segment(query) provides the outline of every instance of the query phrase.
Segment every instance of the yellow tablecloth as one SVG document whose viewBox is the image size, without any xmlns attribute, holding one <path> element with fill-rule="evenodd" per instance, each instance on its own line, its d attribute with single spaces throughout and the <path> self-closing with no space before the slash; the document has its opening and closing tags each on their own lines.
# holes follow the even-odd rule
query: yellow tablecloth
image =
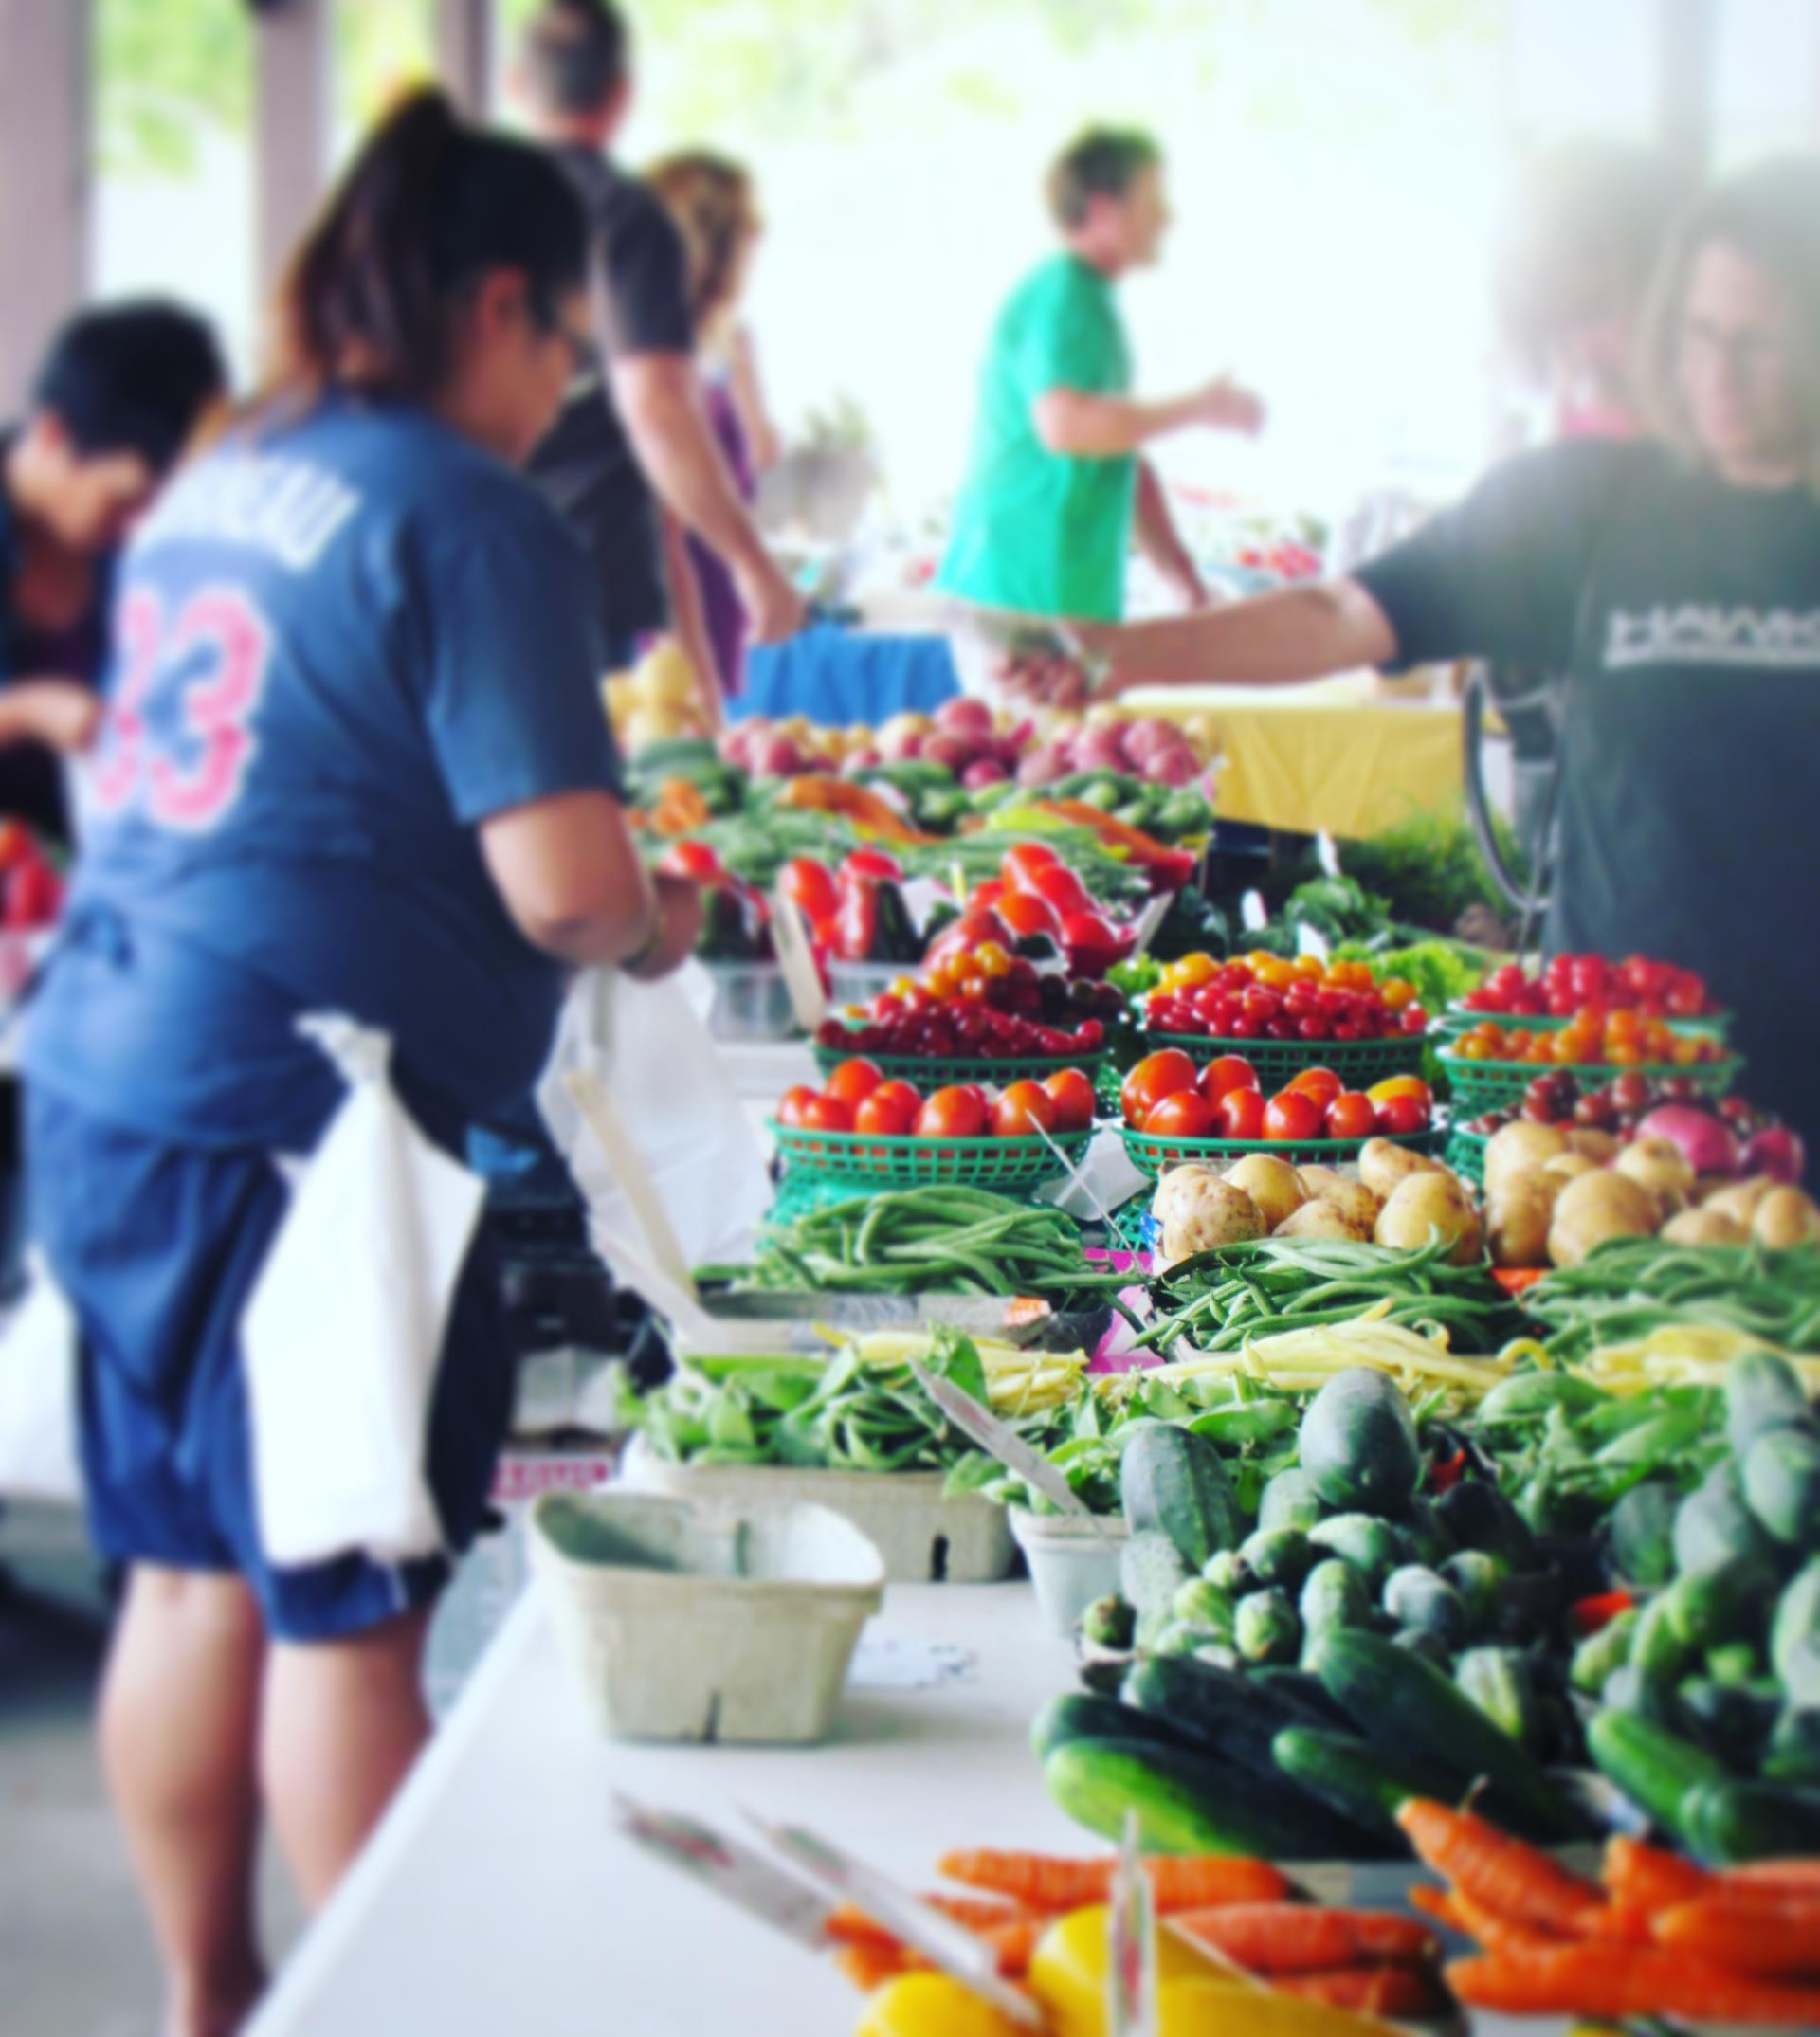
<svg viewBox="0 0 1820 2037">
<path fill-rule="evenodd" d="M 1427 809 L 1457 809 L 1463 795 L 1460 715 L 1456 705 L 1386 699 L 1370 673 L 1356 673 L 1298 686 L 1142 689 L 1124 697 L 1127 708 L 1181 719 L 1191 715 L 1213 718 L 1219 727 L 1220 761 L 1214 805 L 1221 818 L 1298 832 L 1361 838 Z"/>
</svg>

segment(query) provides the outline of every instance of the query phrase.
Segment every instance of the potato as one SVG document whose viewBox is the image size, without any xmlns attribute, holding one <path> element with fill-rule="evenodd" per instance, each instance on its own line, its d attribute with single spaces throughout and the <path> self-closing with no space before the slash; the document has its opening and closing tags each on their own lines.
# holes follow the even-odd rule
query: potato
<svg viewBox="0 0 1820 2037">
<path fill-rule="evenodd" d="M 1266 1227 L 1273 1230 L 1307 1199 L 1295 1169 L 1286 1161 L 1269 1154 L 1250 1153 L 1228 1169 L 1225 1177 L 1228 1185 L 1243 1191 L 1255 1205 Z"/>
<path fill-rule="evenodd" d="M 1566 1135 L 1570 1153 L 1583 1156 L 1601 1166 L 1609 1164 L 1619 1152 L 1619 1142 L 1613 1134 L 1599 1128 L 1576 1126 L 1569 1129 Z"/>
<path fill-rule="evenodd" d="M 1392 1192 L 1378 1217 L 1374 1235 L 1377 1244 L 1394 1249 L 1418 1249 L 1429 1245 L 1436 1230 L 1455 1243 L 1449 1261 L 1461 1265 L 1478 1261 L 1483 1249 L 1483 1228 L 1470 1195 L 1457 1177 L 1444 1170 L 1433 1169 L 1407 1176 Z"/>
<path fill-rule="evenodd" d="M 1772 1177 L 1756 1176 L 1745 1180 L 1726 1182 L 1703 1200 L 1702 1207 L 1718 1210 L 1746 1228 L 1752 1224 L 1757 1207 L 1778 1185 Z"/>
<path fill-rule="evenodd" d="M 1758 1201 L 1752 1222 L 1752 1234 L 1756 1241 L 1770 1249 L 1788 1249 L 1820 1244 L 1820 1210 L 1803 1191 L 1791 1186 L 1775 1186 Z"/>
<path fill-rule="evenodd" d="M 1162 1227 L 1161 1252 L 1165 1264 L 1171 1264 L 1204 1250 L 1262 1238 L 1269 1228 L 1249 1196 L 1211 1174 L 1193 1185 Z"/>
<path fill-rule="evenodd" d="M 1362 1183 L 1381 1199 L 1389 1199 L 1402 1181 L 1414 1174 L 1436 1171 L 1435 1163 L 1427 1156 L 1380 1137 L 1375 1137 L 1364 1143 L 1359 1155 L 1359 1173 Z"/>
<path fill-rule="evenodd" d="M 1565 1133 L 1557 1127 L 1518 1119 L 1501 1128 L 1487 1142 L 1484 1157 L 1483 1183 L 1488 1195 L 1496 1191 L 1506 1179 L 1538 1168 L 1569 1150 Z"/>
<path fill-rule="evenodd" d="M 1199 1193 L 1199 1184 L 1207 1181 L 1223 1182 L 1223 1178 L 1216 1168 L 1187 1162 L 1171 1168 L 1162 1174 L 1153 1198 L 1152 1212 L 1159 1224 L 1166 1224 Z"/>
<path fill-rule="evenodd" d="M 1523 1269 L 1547 1265 L 1547 1239 L 1556 1203 L 1567 1181 L 1550 1168 L 1531 1170 L 1505 1180 L 1487 1201 L 1485 1215 L 1487 1240 L 1494 1265 Z"/>
<path fill-rule="evenodd" d="M 1273 1230 L 1273 1236 L 1291 1238 L 1312 1238 L 1368 1243 L 1372 1236 L 1372 1225 L 1362 1224 L 1334 1202 L 1323 1199 L 1305 1201 Z"/>
<path fill-rule="evenodd" d="M 1370 1240 L 1383 1200 L 1361 1182 L 1347 1179 L 1331 1170 L 1320 1168 L 1299 1169 L 1299 1175 L 1310 1200 L 1328 1204 L 1339 1211 L 1360 1240 Z"/>
<path fill-rule="evenodd" d="M 1298 1167 L 1298 1177 L 1308 1199 L 1321 1199 L 1334 1188 L 1346 1185 L 1346 1177 L 1334 1168 L 1317 1164 Z"/>
<path fill-rule="evenodd" d="M 1578 1265 L 1597 1245 L 1614 1237 L 1654 1235 L 1661 1218 L 1654 1196 L 1637 1181 L 1611 1170 L 1594 1170 L 1568 1181 L 1556 1202 L 1548 1238 L 1549 1260 L 1556 1266 Z"/>
<path fill-rule="evenodd" d="M 1747 1242 L 1747 1231 L 1733 1216 L 1714 1208 L 1698 1208 L 1684 1210 L 1674 1216 L 1663 1227 L 1660 1236 L 1665 1242 L 1677 1246 L 1741 1246 Z"/>
<path fill-rule="evenodd" d="M 1614 1164 L 1617 1172 L 1637 1182 L 1653 1194 L 1664 1216 L 1672 1215 L 1686 1206 L 1695 1185 L 1694 1170 L 1678 1144 L 1666 1138 L 1640 1138 L 1621 1150 Z"/>
<path fill-rule="evenodd" d="M 1585 1155 L 1568 1151 L 1545 1162 L 1539 1171 L 1563 1183 L 1601 1170 L 1594 1161 Z"/>
</svg>

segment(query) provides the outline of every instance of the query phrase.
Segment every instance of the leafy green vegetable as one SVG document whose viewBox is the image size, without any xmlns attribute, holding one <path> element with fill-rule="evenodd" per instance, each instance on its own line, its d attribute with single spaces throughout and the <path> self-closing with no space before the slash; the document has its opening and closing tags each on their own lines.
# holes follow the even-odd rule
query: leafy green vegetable
<svg viewBox="0 0 1820 2037">
<path fill-rule="evenodd" d="M 1365 840 L 1346 844 L 1341 850 L 1342 867 L 1367 890 L 1382 897 L 1393 919 L 1449 934 L 1468 908 L 1480 904 L 1501 914 L 1507 908 L 1485 865 L 1463 809 L 1452 812 L 1422 811 Z M 1520 874 L 1526 865 L 1513 836 L 1499 828 L 1505 857 Z"/>
</svg>

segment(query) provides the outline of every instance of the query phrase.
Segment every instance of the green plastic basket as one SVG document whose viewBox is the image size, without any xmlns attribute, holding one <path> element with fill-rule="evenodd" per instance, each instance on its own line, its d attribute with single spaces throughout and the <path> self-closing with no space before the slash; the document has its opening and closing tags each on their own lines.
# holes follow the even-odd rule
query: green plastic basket
<svg viewBox="0 0 1820 2037">
<path fill-rule="evenodd" d="M 874 1054 L 864 1056 L 889 1079 L 906 1080 L 920 1088 L 974 1082 L 1001 1088 L 1020 1080 L 1041 1081 L 1068 1069 L 1080 1069 L 1094 1081 L 1098 1091 L 1100 1073 L 1109 1065 L 1109 1052 L 1102 1047 L 1090 1053 L 1058 1057 L 1010 1057 L 1004 1059 Z M 818 1069 L 825 1077 L 855 1054 L 817 1045 L 814 1050 Z"/>
<path fill-rule="evenodd" d="M 1636 1073 L 1656 1081 L 1684 1076 L 1692 1080 L 1702 1094 L 1717 1098 L 1728 1093 L 1743 1061 L 1735 1055 L 1691 1066 L 1657 1064 L 1560 1064 L 1546 1063 L 1505 1063 L 1463 1058 L 1447 1047 L 1438 1047 L 1435 1056 L 1447 1080 L 1454 1117 L 1471 1119 L 1488 1111 L 1514 1109 L 1520 1105 L 1529 1082 L 1539 1074 L 1564 1072 L 1574 1077 L 1583 1089 L 1602 1087 L 1622 1074 Z"/>
<path fill-rule="evenodd" d="M 1487 1142 L 1487 1137 L 1461 1128 L 1449 1131 L 1443 1153 L 1444 1161 L 1456 1173 L 1477 1185 L 1483 1186 Z"/>
<path fill-rule="evenodd" d="M 1301 1072 L 1315 1066 L 1330 1067 L 1352 1089 L 1362 1089 L 1395 1075 L 1421 1073 L 1427 1036 L 1398 1034 L 1375 1041 L 1320 1042 L 1221 1039 L 1203 1036 L 1147 1033 L 1142 1043 L 1146 1053 L 1179 1047 L 1201 1064 L 1223 1056 L 1239 1055 L 1251 1064 L 1265 1094 L 1288 1084 Z"/>
<path fill-rule="evenodd" d="M 1034 1185 L 1063 1172 L 1054 1151 L 1040 1137 L 952 1139 L 905 1137 L 782 1127 L 774 1122 L 769 1127 L 789 1176 L 799 1173 L 861 1185 L 901 1187 L 940 1183 L 996 1189 Z M 1091 1140 L 1092 1131 L 1052 1135 L 1054 1144 L 1071 1164 L 1078 1164 Z"/>
<path fill-rule="evenodd" d="M 1269 1154 L 1295 1166 L 1309 1164 L 1338 1165 L 1356 1160 L 1367 1140 L 1242 1141 L 1150 1136 L 1127 1127 L 1120 1134 L 1126 1153 L 1135 1166 L 1150 1179 L 1156 1180 L 1169 1166 L 1187 1163 L 1224 1164 L 1256 1153 Z M 1435 1151 L 1445 1134 L 1439 1127 L 1421 1133 L 1389 1137 L 1389 1142 L 1424 1153 Z"/>
<path fill-rule="evenodd" d="M 1148 1253 L 1153 1247 L 1152 1199 L 1147 1193 L 1131 1199 L 1112 1212 L 1107 1225 L 1108 1244 L 1112 1249 L 1137 1253 Z"/>
<path fill-rule="evenodd" d="M 1571 1023 L 1571 1019 L 1547 1015 L 1536 1016 L 1475 1012 L 1454 1000 L 1433 1023 L 1431 1030 L 1450 1035 L 1465 1031 L 1482 1023 L 1489 1023 L 1505 1029 L 1525 1028 L 1533 1032 L 1560 1030 Z M 1682 1036 L 1707 1037 L 1721 1040 L 1728 1038 L 1734 1015 L 1728 1010 L 1693 1018 L 1669 1018 L 1664 1022 L 1670 1031 Z"/>
</svg>

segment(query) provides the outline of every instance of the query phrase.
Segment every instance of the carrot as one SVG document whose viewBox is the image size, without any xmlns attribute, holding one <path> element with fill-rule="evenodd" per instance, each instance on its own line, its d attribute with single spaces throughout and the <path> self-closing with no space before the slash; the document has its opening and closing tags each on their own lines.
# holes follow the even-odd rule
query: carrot
<svg viewBox="0 0 1820 2037">
<path fill-rule="evenodd" d="M 1050 1918 L 1038 1916 L 1028 1916 L 1016 1921 L 996 1926 L 980 1933 L 997 1951 L 1000 1975 L 1009 1979 L 1020 1979 L 1028 1974 L 1037 1944 L 1051 1923 Z"/>
<path fill-rule="evenodd" d="M 1605 1902 L 1596 1885 L 1562 1868 L 1543 1851 L 1508 1837 L 1483 1819 L 1431 1800 L 1410 1799 L 1400 1806 L 1396 1820 L 1423 1862 L 1483 1907 L 1504 1917 L 1553 1931 L 1571 1934 L 1576 1919 Z"/>
<path fill-rule="evenodd" d="M 1655 1919 L 1655 1937 L 1661 1945 L 1744 1973 L 1773 1978 L 1820 1976 L 1820 1899 L 1772 1904 L 1756 1899 L 1740 1902 L 1720 1893 L 1665 1912 Z"/>
<path fill-rule="evenodd" d="M 1408 1891 L 1408 1900 L 1413 1907 L 1443 1927 L 1466 1935 L 1471 1935 L 1450 1893 L 1425 1883 L 1412 1884 Z"/>
<path fill-rule="evenodd" d="M 1448 1899 L 1457 1927 L 1477 1941 L 1484 1950 L 1503 1954 L 1520 1954 L 1548 1950 L 1567 1942 L 1561 1937 L 1526 1921 L 1512 1918 L 1483 1904 L 1460 1888 L 1454 1888 Z"/>
<path fill-rule="evenodd" d="M 1495 1282 L 1508 1296 L 1520 1295 L 1543 1279 L 1544 1268 L 1495 1268 L 1492 1275 Z"/>
<path fill-rule="evenodd" d="M 1350 1966 L 1273 1978 L 1268 1984 L 1273 1991 L 1336 2008 L 1383 2015 L 1420 2017 L 1435 2014 L 1447 2007 L 1446 1995 L 1432 1973 L 1424 1968 L 1395 1964 Z"/>
<path fill-rule="evenodd" d="M 1431 1932 L 1413 1920 L 1394 1914 L 1289 1903 L 1240 1904 L 1175 1913 L 1170 1919 L 1174 1928 L 1256 1975 L 1272 1976 L 1350 1967 L 1371 1960 L 1417 1961 L 1433 1958 L 1439 1949 Z"/>
<path fill-rule="evenodd" d="M 1725 1891 L 1748 1896 L 1772 1894 L 1779 1898 L 1820 1899 L 1820 1860 L 1767 1860 L 1728 1869 L 1715 1879 Z"/>
<path fill-rule="evenodd" d="M 987 1935 L 997 1928 L 1024 1921 L 1028 1913 L 1001 1900 L 925 1893 L 919 1900 L 926 1906 L 974 1931 Z M 898 1944 L 898 1940 L 884 1927 L 854 1906 L 846 1905 L 833 1911 L 826 1928 L 830 1941 L 850 1944 Z"/>
<path fill-rule="evenodd" d="M 911 1969 L 918 1962 L 900 1946 L 846 1944 L 836 1947 L 833 1955 L 834 1964 L 861 1992 L 868 1993 Z"/>
<path fill-rule="evenodd" d="M 1613 2018 L 1668 2015 L 1684 2020 L 1820 2027 L 1820 1990 L 1785 1987 L 1745 1976 L 1666 1949 L 1580 1943 L 1544 1951 L 1471 1959 L 1449 1964 L 1445 1974 L 1458 1999 L 1472 2007 L 1520 2015 L 1559 2014 Z"/>
<path fill-rule="evenodd" d="M 1116 1864 L 1109 1859 L 1084 1861 L 991 1849 L 950 1852 L 938 1862 L 939 1873 L 967 1886 L 1002 1895 L 1032 1910 L 1055 1912 L 1104 1902 L 1110 1898 Z M 1267 1863 L 1238 1857 L 1212 1856 L 1152 1857 L 1143 1863 L 1159 1912 L 1214 1907 L 1228 1902 L 1279 1901 L 1290 1893 L 1289 1881 Z"/>
<path fill-rule="evenodd" d="M 1624 1909 L 1650 1913 L 1691 1901 L 1707 1890 L 1713 1880 L 1704 1870 L 1675 1854 L 1623 1835 L 1609 1840 L 1604 1856 L 1602 1881 L 1613 1903 Z"/>
</svg>

